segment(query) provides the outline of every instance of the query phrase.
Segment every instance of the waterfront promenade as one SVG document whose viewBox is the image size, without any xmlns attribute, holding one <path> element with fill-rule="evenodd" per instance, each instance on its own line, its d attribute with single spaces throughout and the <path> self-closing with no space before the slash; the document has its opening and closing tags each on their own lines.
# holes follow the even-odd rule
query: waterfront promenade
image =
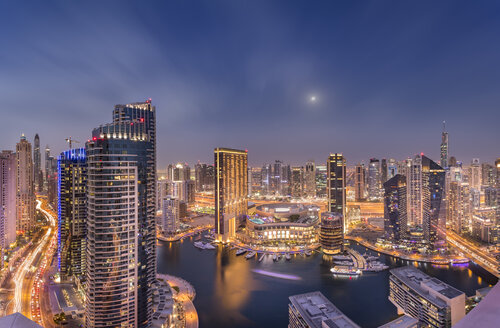
<svg viewBox="0 0 500 328">
<path fill-rule="evenodd" d="M 170 285 L 174 292 L 174 299 L 181 304 L 182 308 L 183 307 L 185 319 L 185 328 L 198 328 L 199 324 L 198 315 L 195 307 L 194 306 L 193 301 L 196 295 L 196 292 L 194 288 L 190 283 L 183 279 L 178 277 L 166 274 L 157 274 L 157 278 L 166 281 Z"/>
<path fill-rule="evenodd" d="M 457 256 L 455 257 L 449 257 L 445 258 L 441 256 L 427 256 L 415 254 L 412 255 L 399 252 L 378 247 L 375 245 L 359 237 L 345 235 L 345 239 L 350 240 L 357 242 L 363 246 L 377 252 L 394 257 L 410 261 L 423 262 L 421 263 L 444 264 L 448 264 L 455 260 L 459 261 L 464 258 Z"/>
</svg>

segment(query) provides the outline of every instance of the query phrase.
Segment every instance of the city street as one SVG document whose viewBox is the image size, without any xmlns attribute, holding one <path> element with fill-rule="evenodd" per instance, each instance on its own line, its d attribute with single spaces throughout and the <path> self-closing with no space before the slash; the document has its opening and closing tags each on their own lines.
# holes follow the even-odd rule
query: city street
<svg viewBox="0 0 500 328">
<path fill-rule="evenodd" d="M 48 208 L 44 199 L 37 199 L 37 208 L 48 220 L 50 225 L 44 232 L 43 236 L 35 248 L 28 252 L 24 259 L 19 265 L 13 275 L 13 280 L 15 284 L 13 299 L 7 313 L 11 313 L 20 312 L 29 318 L 41 324 L 43 315 L 40 313 L 39 296 L 42 285 L 43 272 L 49 259 L 52 255 L 55 248 L 57 235 L 56 230 L 56 222 L 55 215 Z"/>
<path fill-rule="evenodd" d="M 447 240 L 450 245 L 458 250 L 463 253 L 472 260 L 496 276 L 500 278 L 499 268 L 499 264 L 497 260 L 492 256 L 485 251 L 465 239 L 452 231 L 448 229 L 447 232 Z"/>
</svg>

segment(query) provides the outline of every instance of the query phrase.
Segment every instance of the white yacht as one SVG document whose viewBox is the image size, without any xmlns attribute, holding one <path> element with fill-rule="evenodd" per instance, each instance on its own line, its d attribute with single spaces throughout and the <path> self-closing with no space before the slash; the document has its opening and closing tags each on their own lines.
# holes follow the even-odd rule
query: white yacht
<svg viewBox="0 0 500 328">
<path fill-rule="evenodd" d="M 241 255 L 247 252 L 247 250 L 245 249 L 239 249 L 236 253 L 236 255 Z"/>
<path fill-rule="evenodd" d="M 256 252 L 254 251 L 252 251 L 246 255 L 246 258 L 247 260 L 253 258 L 256 254 Z"/>
</svg>

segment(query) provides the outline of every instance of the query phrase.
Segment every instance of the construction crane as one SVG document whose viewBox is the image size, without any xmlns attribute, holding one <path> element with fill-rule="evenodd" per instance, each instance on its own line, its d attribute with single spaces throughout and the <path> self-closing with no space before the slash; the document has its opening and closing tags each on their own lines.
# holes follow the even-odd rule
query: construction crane
<svg viewBox="0 0 500 328">
<path fill-rule="evenodd" d="M 79 141 L 75 140 L 73 140 L 71 136 L 70 137 L 65 139 L 68 144 L 69 144 L 69 148 L 72 149 L 73 142 L 74 143 L 79 143 Z"/>
</svg>

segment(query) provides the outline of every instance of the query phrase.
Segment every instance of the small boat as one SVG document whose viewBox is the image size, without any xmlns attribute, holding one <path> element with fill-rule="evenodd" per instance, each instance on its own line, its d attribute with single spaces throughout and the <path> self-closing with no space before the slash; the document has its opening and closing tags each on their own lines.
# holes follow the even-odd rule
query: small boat
<svg viewBox="0 0 500 328">
<path fill-rule="evenodd" d="M 259 258 L 258 261 L 261 262 L 264 258 L 266 255 L 264 252 Z"/>
<path fill-rule="evenodd" d="M 194 246 L 201 249 L 205 249 L 205 244 L 201 241 L 196 241 L 195 243 L 194 241 Z"/>
<path fill-rule="evenodd" d="M 252 251 L 245 256 L 247 260 L 253 258 L 256 254 L 256 252 L 254 251 Z"/>
<path fill-rule="evenodd" d="M 306 256 L 311 256 L 312 254 L 313 253 L 309 250 L 308 249 L 305 253 Z"/>
<path fill-rule="evenodd" d="M 351 256 L 347 255 L 334 255 L 331 257 L 335 260 L 352 260 Z"/>
<path fill-rule="evenodd" d="M 454 259 L 450 260 L 450 263 L 453 264 L 464 264 L 469 263 L 469 259 L 465 258 L 461 258 L 459 259 Z"/>
<path fill-rule="evenodd" d="M 278 257 L 278 261 L 281 260 L 282 254 L 278 254 L 277 259 Z"/>
<path fill-rule="evenodd" d="M 209 243 L 205 243 L 204 245 L 205 249 L 215 249 L 217 248 L 213 245 Z"/>
<path fill-rule="evenodd" d="M 275 252 L 273 255 L 273 261 L 275 261 L 275 263 L 278 259 L 277 255 Z"/>
<path fill-rule="evenodd" d="M 287 261 L 291 260 L 291 257 L 289 253 L 287 253 L 286 252 L 285 257 Z"/>
<path fill-rule="evenodd" d="M 236 253 L 236 255 L 241 255 L 247 252 L 247 250 L 245 249 L 239 249 Z"/>
<path fill-rule="evenodd" d="M 331 272 L 336 275 L 353 276 L 357 276 L 361 274 L 361 272 L 359 269 L 355 269 L 351 267 L 341 266 L 336 266 L 330 269 Z"/>
</svg>

